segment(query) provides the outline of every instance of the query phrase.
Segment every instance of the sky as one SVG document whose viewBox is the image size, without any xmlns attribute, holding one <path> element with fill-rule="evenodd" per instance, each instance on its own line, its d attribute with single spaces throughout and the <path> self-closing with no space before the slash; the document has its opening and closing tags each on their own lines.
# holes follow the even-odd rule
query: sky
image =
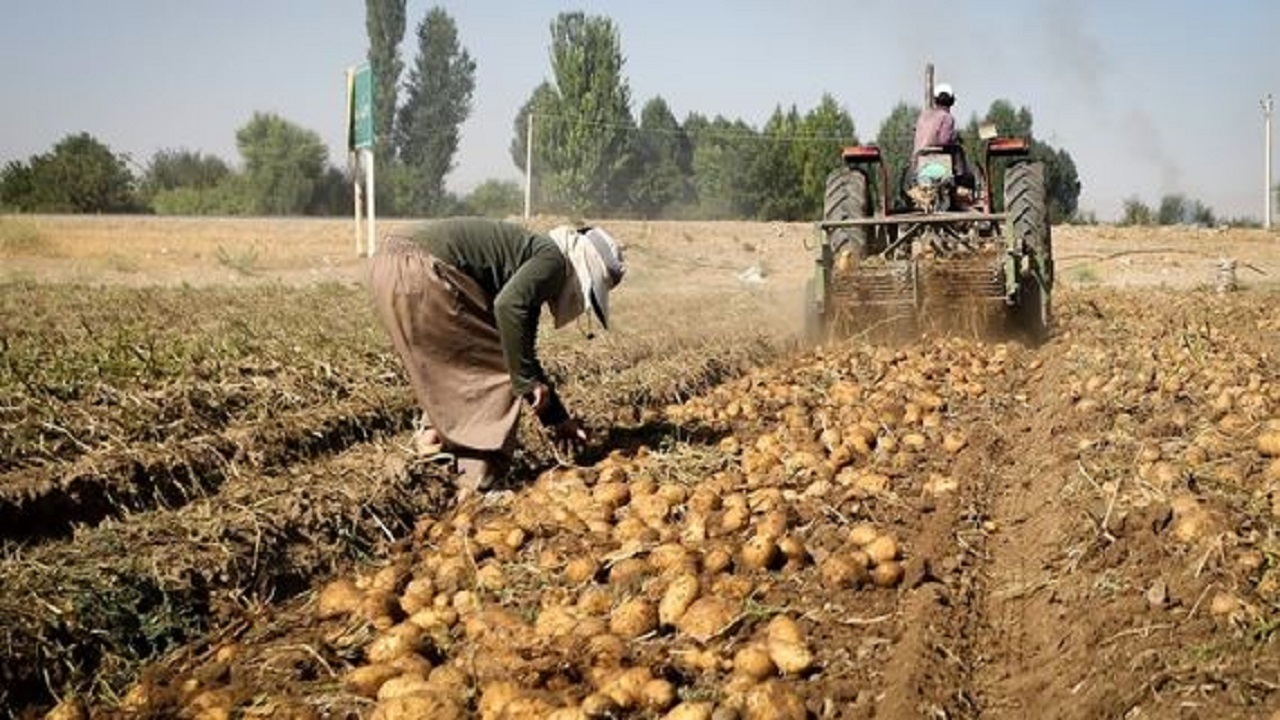
<svg viewBox="0 0 1280 720">
<path fill-rule="evenodd" d="M 647 100 L 661 95 L 676 115 L 722 115 L 761 127 L 777 106 L 808 111 L 828 92 L 850 113 L 861 137 L 870 139 L 898 101 L 919 102 L 925 62 L 957 90 L 956 114 L 962 123 L 1000 97 L 1032 109 L 1035 135 L 1073 155 L 1083 186 L 1080 207 L 1104 220 L 1117 218 L 1125 198 L 1136 196 L 1153 205 L 1168 192 L 1207 202 L 1221 217 L 1261 216 L 1264 193 L 1264 124 L 1260 101 L 1268 92 L 1280 96 L 1280 0 L 914 0 L 436 0 L 409 0 L 402 56 L 409 67 L 417 50 L 415 29 L 432 5 L 442 6 L 456 21 L 461 42 L 476 62 L 476 90 L 448 187 L 463 194 L 485 179 L 521 179 L 509 153 L 515 115 L 537 84 L 550 77 L 549 26 L 559 12 L 578 10 L 611 18 L 618 28 L 636 117 Z M 363 2 L 356 0 L 221 0 L 195 3 L 167 0 L 0 0 L 0 66 L 7 70 L 0 124 L 0 164 L 44 152 L 68 133 L 89 132 L 141 168 L 157 149 L 187 148 L 239 162 L 233 134 L 257 111 L 274 112 L 321 135 L 335 164 L 344 164 L 344 71 L 366 55 Z"/>
</svg>

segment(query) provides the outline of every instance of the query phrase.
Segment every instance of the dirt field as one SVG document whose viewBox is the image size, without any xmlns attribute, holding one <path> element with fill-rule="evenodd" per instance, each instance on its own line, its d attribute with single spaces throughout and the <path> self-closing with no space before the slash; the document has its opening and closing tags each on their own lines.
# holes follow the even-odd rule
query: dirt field
<svg viewBox="0 0 1280 720">
<path fill-rule="evenodd" d="M 58 702 L 59 717 L 163 717 L 1192 718 L 1280 718 L 1280 237 L 1252 231 L 1055 228 L 1060 285 L 1055 335 L 1037 349 L 958 336 L 887 345 L 851 342 L 807 350 L 796 343 L 809 226 L 738 223 L 612 223 L 634 269 L 615 297 L 616 331 L 588 342 L 574 328 L 544 337 L 544 359 L 596 436 L 578 467 L 560 467 L 531 425 L 514 475 L 480 503 L 454 506 L 445 469 L 412 461 L 404 450 L 415 414 L 405 380 L 370 312 L 347 222 L 42 218 L 0 220 L 0 273 L 0 712 L 36 716 Z M 1219 257 L 1235 258 L 1241 292 L 1214 294 Z"/>
</svg>

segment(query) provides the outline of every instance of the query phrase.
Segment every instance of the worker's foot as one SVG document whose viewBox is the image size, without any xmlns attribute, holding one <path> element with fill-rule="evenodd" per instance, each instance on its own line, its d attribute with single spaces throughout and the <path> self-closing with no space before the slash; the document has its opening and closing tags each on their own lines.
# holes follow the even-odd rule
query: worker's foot
<svg viewBox="0 0 1280 720">
<path fill-rule="evenodd" d="M 461 504 L 487 491 L 493 484 L 495 477 L 493 464 L 489 461 L 484 459 L 467 457 L 458 457 L 457 462 L 458 475 L 455 481 L 457 503 Z"/>
<path fill-rule="evenodd" d="M 416 455 L 426 458 L 440 454 L 443 449 L 443 445 L 442 440 L 439 434 L 434 428 L 427 427 L 415 432 L 413 439 L 413 449 Z"/>
</svg>

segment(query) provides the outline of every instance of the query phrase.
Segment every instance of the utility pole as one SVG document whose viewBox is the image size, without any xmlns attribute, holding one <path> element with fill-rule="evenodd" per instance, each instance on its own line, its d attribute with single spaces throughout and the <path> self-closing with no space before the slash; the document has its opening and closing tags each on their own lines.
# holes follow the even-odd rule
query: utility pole
<svg viewBox="0 0 1280 720">
<path fill-rule="evenodd" d="M 1272 229 L 1272 216 L 1274 203 L 1272 185 L 1272 151 L 1271 147 L 1272 129 L 1272 121 L 1274 105 L 1272 96 L 1270 92 L 1260 103 L 1264 119 L 1264 178 L 1265 182 L 1264 189 L 1264 227 L 1267 231 Z"/>
<path fill-rule="evenodd" d="M 934 97 L 934 66 L 932 62 L 926 63 L 925 76 L 925 91 L 924 108 L 931 108 L 935 106 Z"/>
</svg>

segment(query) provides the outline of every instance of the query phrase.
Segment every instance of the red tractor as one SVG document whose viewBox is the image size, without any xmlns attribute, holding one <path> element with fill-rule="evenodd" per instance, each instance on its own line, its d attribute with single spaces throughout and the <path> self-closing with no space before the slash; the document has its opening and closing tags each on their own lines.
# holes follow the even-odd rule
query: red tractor
<svg viewBox="0 0 1280 720">
<path fill-rule="evenodd" d="M 1043 164 L 1028 160 L 1030 142 L 1026 138 L 999 137 L 989 125 L 981 130 L 981 158 L 965 158 L 961 146 L 926 148 L 915 155 L 903 182 L 891 185 L 887 164 L 878 146 L 854 146 L 843 149 L 843 165 L 827 178 L 823 219 L 817 226 L 820 242 L 814 276 L 809 285 L 807 329 L 812 340 L 819 341 L 881 327 L 918 332 L 940 318 L 957 316 L 990 318 L 994 310 L 1001 324 L 1038 343 L 1047 337 L 1050 326 L 1053 264 Z M 999 185 L 1004 190 L 998 198 L 991 190 Z"/>
</svg>

